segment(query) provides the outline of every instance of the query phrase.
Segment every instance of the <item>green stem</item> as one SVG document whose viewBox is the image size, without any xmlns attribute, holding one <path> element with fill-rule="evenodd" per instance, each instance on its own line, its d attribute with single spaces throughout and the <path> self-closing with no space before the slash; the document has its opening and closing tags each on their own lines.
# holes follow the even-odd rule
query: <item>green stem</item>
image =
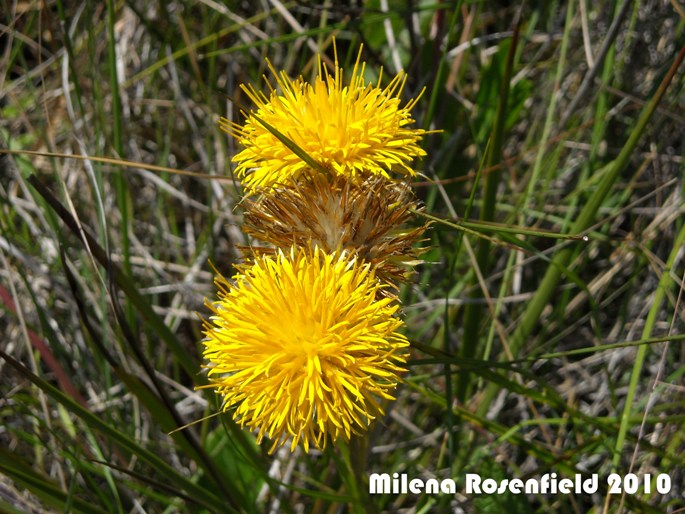
<svg viewBox="0 0 685 514">
<path fill-rule="evenodd" d="M 519 26 L 517 22 L 509 48 L 503 76 L 500 86 L 499 97 L 489 153 L 486 168 L 492 170 L 486 178 L 483 207 L 480 214 L 480 220 L 486 222 L 494 219 L 498 189 L 501 181 L 501 167 L 503 142 L 511 77 L 514 63 L 519 31 Z M 472 302 L 466 305 L 464 312 L 464 327 L 461 351 L 461 357 L 465 359 L 471 359 L 476 356 L 479 339 L 478 335 L 481 322 L 483 305 L 478 302 Z M 489 266 L 490 242 L 486 239 L 480 239 L 476 259 L 481 273 L 485 275 Z M 464 404 L 468 395 L 471 380 L 470 374 L 465 372 L 459 375 L 457 387 L 457 399 Z M 473 291 L 470 297 L 474 299 L 483 296 L 474 279 Z"/>
<path fill-rule="evenodd" d="M 628 140 L 615 160 L 608 164 L 606 168 L 598 172 L 606 170 L 598 186 L 580 213 L 570 231 L 574 234 L 579 234 L 588 230 L 594 222 L 599 209 L 614 185 L 621 173 L 627 166 L 639 140 L 645 131 L 648 123 L 657 106 L 664 95 L 678 68 L 685 57 L 685 45 L 675 59 L 671 67 L 654 95 L 644 108 L 640 115 L 635 128 L 631 133 Z M 527 306 L 519 324 L 509 340 L 511 353 L 515 359 L 521 349 L 532 333 L 544 308 L 555 291 L 562 274 L 562 270 L 569 266 L 573 252 L 573 247 L 566 246 L 555 254 L 541 282 Z M 498 385 L 493 383 L 486 390 L 482 401 L 479 407 L 479 414 L 484 415 L 499 389 Z"/>
<path fill-rule="evenodd" d="M 653 298 L 651 307 L 646 319 L 641 338 L 643 340 L 651 338 L 653 329 L 667 290 L 672 286 L 674 282 L 671 273 L 677 257 L 685 244 L 685 224 L 683 224 L 674 242 L 672 250 L 669 256 Z M 646 356 L 648 345 L 640 345 L 637 350 L 627 396 L 622 415 L 614 453 L 613 464 L 614 470 L 618 466 L 628 430 L 634 402 Z"/>
<path fill-rule="evenodd" d="M 429 130 L 437 108 L 439 94 L 442 90 L 441 86 L 444 82 L 443 78 L 447 70 L 448 60 L 444 57 L 450 46 L 445 44 L 442 57 L 440 60 L 435 78 L 432 82 L 433 86 L 431 92 L 428 108 L 425 116 L 423 125 L 425 130 Z M 452 12 L 447 34 L 454 34 L 456 25 L 458 20 L 463 0 L 458 0 Z"/>
<path fill-rule="evenodd" d="M 114 0 L 107 0 L 107 32 L 109 41 L 108 50 L 108 59 L 112 100 L 113 148 L 118 158 L 124 156 L 123 144 L 122 115 L 122 109 L 117 70 L 116 41 L 114 27 L 116 21 Z M 123 260 L 123 268 L 127 276 L 132 277 L 132 269 L 130 257 L 130 240 L 129 236 L 130 224 L 130 211 L 129 193 L 127 184 L 122 174 L 116 174 L 114 178 L 117 198 L 118 211 L 121 217 L 121 225 L 120 229 Z M 135 328 L 136 324 L 133 307 L 127 301 L 126 308 L 127 321 Z"/>
<path fill-rule="evenodd" d="M 367 441 L 367 435 L 361 436 L 352 436 L 348 444 L 341 440 L 336 441 L 336 448 L 329 446 L 327 451 L 336 464 L 341 479 L 350 498 L 350 511 L 358 514 L 373 514 L 375 510 L 368 493 L 368 484 L 365 479 L 366 473 L 365 460 Z"/>
</svg>

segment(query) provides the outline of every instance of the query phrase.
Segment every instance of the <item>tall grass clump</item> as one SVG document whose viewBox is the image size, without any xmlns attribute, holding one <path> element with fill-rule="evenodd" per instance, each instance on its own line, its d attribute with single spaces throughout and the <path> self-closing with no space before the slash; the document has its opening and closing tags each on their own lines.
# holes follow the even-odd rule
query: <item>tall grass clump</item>
<svg viewBox="0 0 685 514">
<path fill-rule="evenodd" d="M 685 12 L 678 1 L 557 2 L 169 2 L 6 2 L 1 11 L 0 99 L 0 511 L 13 513 L 330 512 L 679 512 L 685 509 L 684 373 L 685 290 Z M 471 478 L 496 481 L 597 480 L 597 490 L 473 491 Z M 402 487 L 402 479 L 443 484 L 441 493 Z M 385 475 L 389 489 L 375 492 Z"/>
</svg>

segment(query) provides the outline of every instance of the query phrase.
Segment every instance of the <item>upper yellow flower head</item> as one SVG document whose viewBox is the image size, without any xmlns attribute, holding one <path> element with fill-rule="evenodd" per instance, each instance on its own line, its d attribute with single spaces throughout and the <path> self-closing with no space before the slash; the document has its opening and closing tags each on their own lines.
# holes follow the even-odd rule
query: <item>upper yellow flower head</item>
<svg viewBox="0 0 685 514">
<path fill-rule="evenodd" d="M 235 285 L 230 285 L 224 277 L 218 275 L 219 301 L 208 305 L 215 313 L 205 324 L 204 356 L 210 362 L 209 373 L 212 385 L 223 398 L 223 410 L 235 407 L 234 418 L 241 424 L 258 430 L 258 443 L 265 435 L 273 440 L 272 451 L 292 437 L 291 450 L 301 441 L 306 452 L 311 444 L 323 449 L 328 438 L 349 437 L 366 429 L 371 420 L 383 413 L 379 400 L 393 398 L 389 392 L 397 385 L 406 357 L 407 338 L 398 332 L 404 323 L 394 316 L 399 306 L 390 299 L 376 299 L 380 285 L 368 264 L 362 264 L 344 253 L 327 254 L 317 248 L 302 248 L 271 256 L 259 257 L 235 277 Z"/>
<path fill-rule="evenodd" d="M 364 77 L 365 63 L 360 63 L 361 49 L 348 85 L 343 84 L 343 72 L 335 57 L 335 72 L 331 75 L 319 58 L 319 73 L 313 85 L 308 83 L 301 77 L 293 81 L 283 71 L 280 75 L 269 65 L 281 91 L 272 89 L 268 98 L 250 86 L 241 86 L 256 105 L 256 111 L 248 114 L 244 125 L 235 124 L 225 119 L 220 120 L 222 129 L 234 135 L 245 148 L 232 158 L 237 164 L 236 173 L 248 192 L 254 192 L 277 185 L 286 185 L 306 172 L 311 172 L 311 168 L 266 127 L 273 127 L 288 138 L 320 166 L 336 174 L 354 178 L 371 174 L 389 177 L 390 171 L 413 176 L 415 172 L 409 166 L 414 158 L 426 155 L 418 144 L 425 130 L 408 128 L 413 121 L 410 112 L 417 99 L 401 107 L 399 97 L 407 78 L 402 72 L 391 80 L 387 87 L 381 88 L 382 69 L 378 85 L 366 84 Z"/>
</svg>

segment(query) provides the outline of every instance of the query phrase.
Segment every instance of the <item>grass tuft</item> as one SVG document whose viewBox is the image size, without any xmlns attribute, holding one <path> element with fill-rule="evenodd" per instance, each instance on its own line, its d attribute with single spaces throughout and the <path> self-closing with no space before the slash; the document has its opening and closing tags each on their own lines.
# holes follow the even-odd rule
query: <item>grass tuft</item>
<svg viewBox="0 0 685 514">
<path fill-rule="evenodd" d="M 685 331 L 685 103 L 685 14 L 678 1 L 562 2 L 267 2 L 57 2 L 5 2 L 0 22 L 4 44 L 0 56 L 0 511 L 13 513 L 236 512 L 678 512 L 685 509 L 685 440 L 683 338 Z M 292 76 L 313 77 L 319 52 L 330 69 L 334 38 L 342 67 L 349 73 L 361 45 L 367 81 L 385 86 L 401 67 L 407 74 L 401 104 L 420 96 L 411 114 L 427 132 L 414 186 L 425 207 L 415 213 L 432 222 L 416 282 L 402 288 L 402 308 L 412 352 L 406 380 L 366 438 L 332 446 L 323 452 L 281 449 L 272 456 L 226 414 L 209 388 L 201 356 L 203 299 L 215 297 L 212 266 L 229 277 L 251 243 L 241 231 L 241 189 L 232 174 L 236 142 L 219 129 L 219 118 L 238 123 L 251 106 L 239 84 L 265 89 L 266 59 Z M 596 494 L 474 495 L 465 490 L 469 472 L 496 479 L 599 476 Z M 373 472 L 456 480 L 455 494 L 368 494 L 370 476 Z M 639 486 L 634 493 L 610 494 L 609 474 L 635 475 Z M 266 127 L 283 142 L 293 141 L 279 126 Z"/>
</svg>

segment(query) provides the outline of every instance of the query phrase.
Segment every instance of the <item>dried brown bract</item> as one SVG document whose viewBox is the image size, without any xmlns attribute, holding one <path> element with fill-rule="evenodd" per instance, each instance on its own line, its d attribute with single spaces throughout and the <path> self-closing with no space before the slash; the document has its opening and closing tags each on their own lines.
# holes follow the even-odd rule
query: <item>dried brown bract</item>
<svg viewBox="0 0 685 514">
<path fill-rule="evenodd" d="M 254 247 L 250 249 L 255 255 L 274 252 L 276 248 L 285 249 L 292 247 L 317 246 L 327 252 L 347 250 L 373 266 L 379 278 L 396 289 L 398 284 L 407 280 L 413 272 L 413 266 L 421 262 L 418 258 L 423 250 L 414 246 L 420 239 L 429 224 L 411 228 L 408 223 L 421 208 L 410 186 L 404 182 L 390 180 L 384 177 L 370 176 L 361 182 L 353 182 L 342 176 L 328 176 L 312 173 L 296 183 L 272 189 L 268 194 L 244 199 L 244 232 L 262 242 L 269 243 L 273 247 Z"/>
</svg>

